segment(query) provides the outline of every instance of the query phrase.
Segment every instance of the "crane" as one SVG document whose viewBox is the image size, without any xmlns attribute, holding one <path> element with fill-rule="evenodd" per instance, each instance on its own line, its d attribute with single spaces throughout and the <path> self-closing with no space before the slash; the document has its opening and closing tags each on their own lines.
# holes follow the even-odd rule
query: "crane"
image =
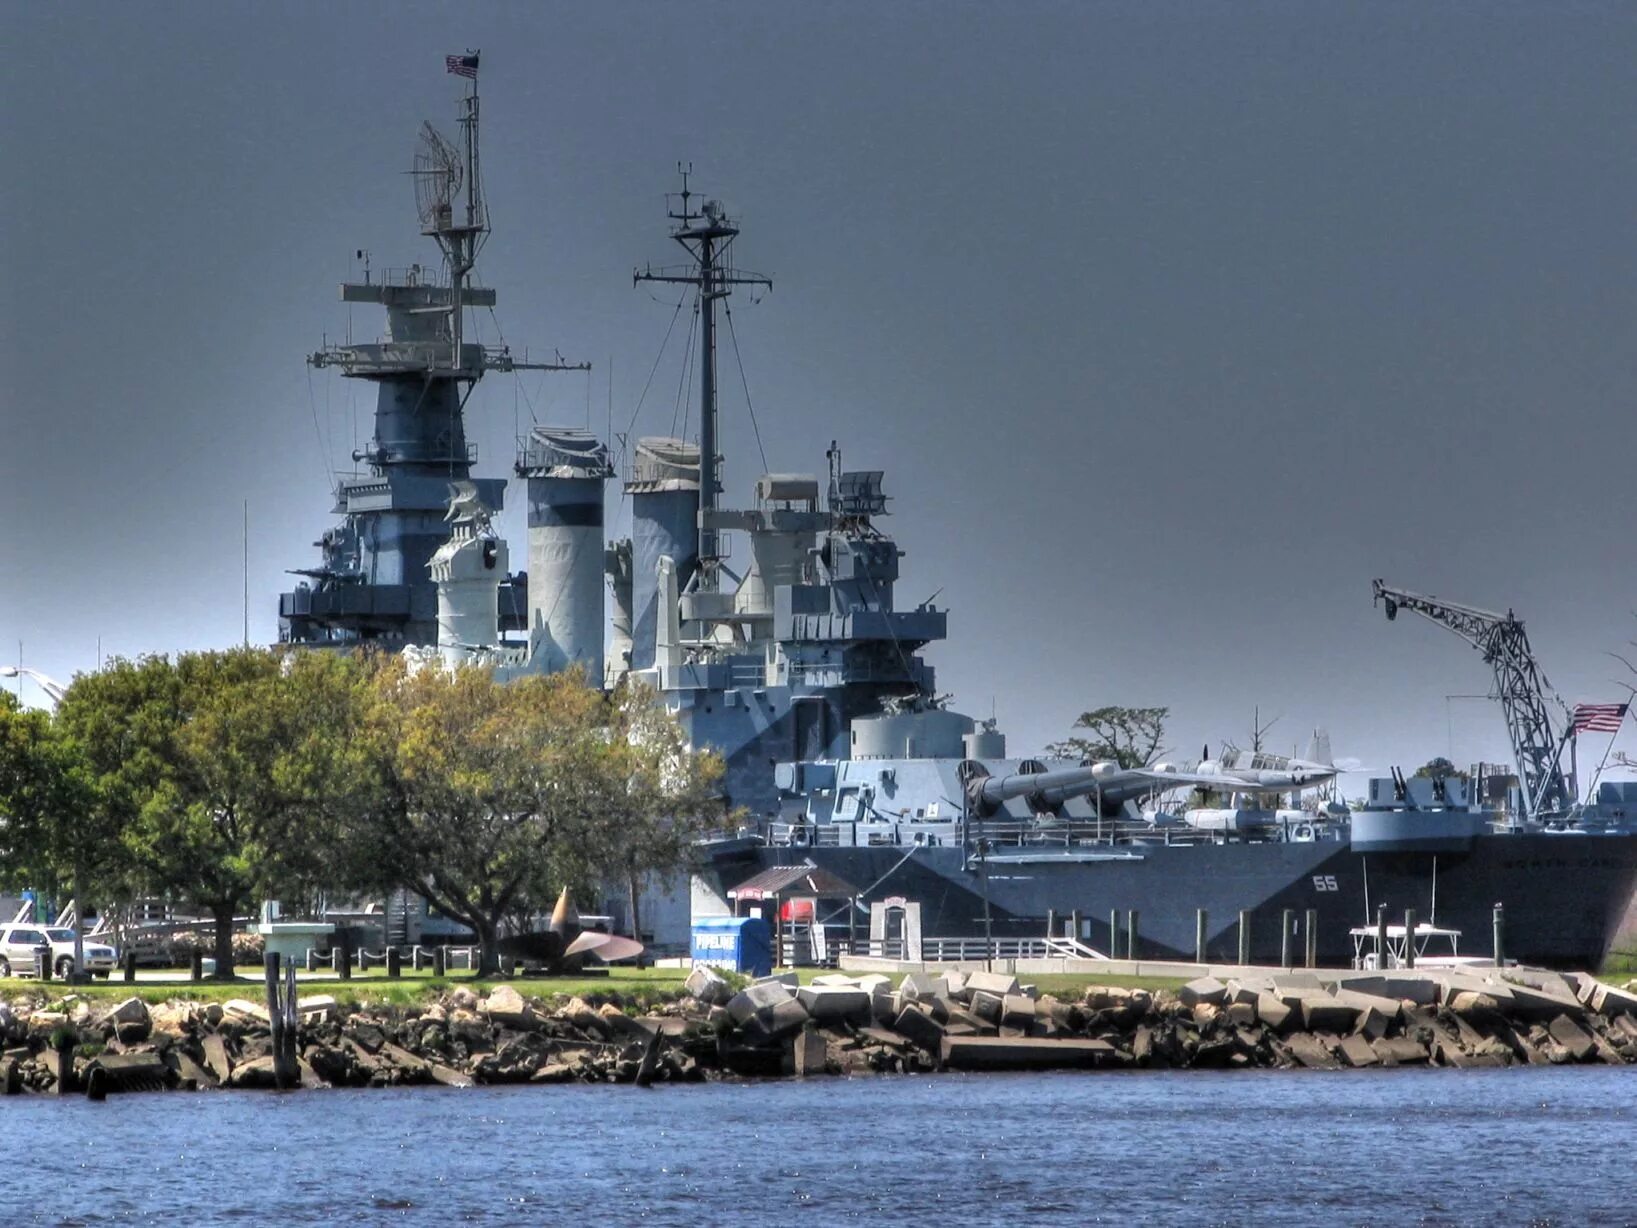
<svg viewBox="0 0 1637 1228">
<path fill-rule="evenodd" d="M 0 665 L 0 678 L 12 678 L 27 677 L 33 680 L 48 697 L 55 703 L 61 702 L 65 695 L 66 689 L 63 684 L 33 668 L 19 665 Z"/>
<path fill-rule="evenodd" d="M 1524 819 L 1529 820 L 1568 813 L 1573 801 L 1559 764 L 1566 735 L 1556 733 L 1546 699 L 1551 690 L 1531 651 L 1523 622 L 1509 609 L 1504 615 L 1396 588 L 1377 578 L 1373 583 L 1373 598 L 1392 621 L 1401 609 L 1413 612 L 1461 637 L 1478 650 L 1493 670 L 1496 694 L 1501 704 L 1523 790 Z"/>
</svg>

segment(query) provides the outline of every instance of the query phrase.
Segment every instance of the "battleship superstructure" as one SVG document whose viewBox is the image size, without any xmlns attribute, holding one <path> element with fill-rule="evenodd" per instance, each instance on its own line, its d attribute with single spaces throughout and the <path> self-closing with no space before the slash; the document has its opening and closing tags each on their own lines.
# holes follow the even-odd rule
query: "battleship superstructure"
<svg viewBox="0 0 1637 1228">
<path fill-rule="evenodd" d="M 334 512 L 345 518 L 316 542 L 322 556 L 318 566 L 295 570 L 305 580 L 279 598 L 280 641 L 309 645 L 434 645 L 438 638 L 436 595 L 428 564 L 450 535 L 446 517 L 452 482 L 470 482 L 475 497 L 494 513 L 503 507 L 505 479 L 472 479 L 475 450 L 466 440 L 463 408 L 475 384 L 488 372 L 583 369 L 585 365 L 521 360 L 506 348 L 465 340 L 464 311 L 495 306 L 496 291 L 473 284 L 474 263 L 490 229 L 480 176 L 478 90 L 475 74 L 462 101 L 459 147 L 426 123 L 412 173 L 423 235 L 437 242 L 440 266 L 387 270 L 341 286 L 342 301 L 385 307 L 388 333 L 377 341 L 330 344 L 311 355 L 309 363 L 376 386 L 373 438 L 352 455 L 368 472 L 338 480 Z M 527 606 L 526 579 L 508 576 L 499 588 L 501 629 L 523 630 Z"/>
<path fill-rule="evenodd" d="M 882 525 L 887 503 L 881 470 L 847 470 L 833 444 L 823 474 L 775 472 L 757 478 L 750 508 L 723 507 L 716 393 L 716 310 L 737 286 L 771 284 L 733 265 L 738 228 L 716 201 L 698 199 L 685 178 L 668 217 L 687 264 L 637 270 L 634 279 L 690 286 L 699 315 L 699 440 L 652 436 L 635 441 L 622 476 L 633 524 L 630 540 L 605 537 L 604 493 L 617 468 L 604 443 L 581 429 L 538 426 L 523 443 L 514 471 L 528 486 L 528 577 L 509 576 L 486 510 L 500 508 L 503 482 L 469 479 L 471 459 L 459 444 L 459 389 L 487 371 L 524 365 L 460 340 L 459 305 L 480 293 L 466 284 L 482 209 L 455 226 L 448 192 L 433 192 L 428 230 L 446 254 L 447 279 L 344 287 L 388 307 L 393 339 L 379 345 L 332 347 L 314 358 L 381 385 L 371 476 L 341 485 L 346 524 L 325 538 L 326 566 L 280 606 L 285 638 L 313 644 L 394 637 L 455 663 L 489 662 L 501 676 L 579 666 L 593 684 L 635 678 L 653 687 L 696 745 L 718 749 L 726 761 L 725 799 L 741 829 L 706 843 L 692 898 L 704 912 L 763 906 L 766 881 L 816 868 L 849 888 L 832 913 L 914 908 L 923 935 L 1054 938 L 1083 953 L 1118 948 L 1111 911 L 1140 912 L 1142 949 L 1151 956 L 1193 955 L 1203 909 L 1208 957 L 1236 957 L 1242 915 L 1258 961 L 1284 950 L 1291 916 L 1310 918 L 1320 959 L 1346 960 L 1350 931 L 1383 904 L 1481 934 L 1498 900 L 1512 917 L 1513 954 L 1537 962 L 1598 964 L 1621 934 L 1637 940 L 1637 835 L 1503 830 L 1415 782 L 1373 797 L 1362 822 L 1338 806 L 1281 810 L 1274 794 L 1298 791 L 1313 765 L 1203 765 L 1190 769 L 1009 757 L 1000 732 L 941 705 L 923 649 L 946 638 L 948 616 L 929 602 L 900 610 L 894 596 L 902 552 Z M 1173 814 L 1158 799 L 1193 786 L 1246 795 L 1244 806 Z M 468 185 L 475 179 L 475 89 L 469 102 Z M 505 630 L 528 631 L 525 643 L 503 643 Z M 454 165 L 432 141 L 432 166 Z M 736 571 L 731 545 L 747 545 Z"/>
</svg>

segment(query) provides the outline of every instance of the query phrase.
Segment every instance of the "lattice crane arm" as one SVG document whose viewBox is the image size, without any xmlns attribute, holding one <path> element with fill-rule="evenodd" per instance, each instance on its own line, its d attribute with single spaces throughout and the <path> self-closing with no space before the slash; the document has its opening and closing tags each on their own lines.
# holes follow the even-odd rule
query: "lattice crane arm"
<svg viewBox="0 0 1637 1228">
<path fill-rule="evenodd" d="M 1531 651 L 1523 622 L 1510 611 L 1501 614 L 1393 587 L 1379 579 L 1373 580 L 1373 600 L 1384 607 L 1389 621 L 1403 608 L 1453 632 L 1479 650 L 1494 672 L 1495 693 L 1501 704 L 1524 793 L 1525 818 L 1566 813 L 1572 803 L 1568 785 L 1558 766 L 1566 737 L 1555 730 L 1547 703 L 1550 688 Z"/>
</svg>

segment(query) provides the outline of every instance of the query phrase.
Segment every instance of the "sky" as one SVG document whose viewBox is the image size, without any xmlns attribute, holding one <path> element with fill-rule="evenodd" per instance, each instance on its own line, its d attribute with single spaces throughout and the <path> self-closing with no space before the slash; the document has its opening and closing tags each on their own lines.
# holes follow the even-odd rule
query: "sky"
<svg viewBox="0 0 1637 1228">
<path fill-rule="evenodd" d="M 6 0 L 7 70 L 0 78 L 0 229 L 5 255 L 0 343 L 0 655 L 65 679 L 106 657 L 230 645 L 249 638 L 275 640 L 277 598 L 331 523 L 331 478 L 369 431 L 371 392 L 303 361 L 328 338 L 380 332 L 380 314 L 337 301 L 360 247 L 379 269 L 436 258 L 417 226 L 407 169 L 423 117 L 452 130 L 462 82 L 442 72 L 445 53 L 481 48 L 485 182 L 494 230 L 478 269 L 500 300 L 483 338 L 594 363 L 593 374 L 486 378 L 467 407 L 481 475 L 509 474 L 517 431 L 534 420 L 656 435 L 677 428 L 682 346 L 662 346 L 676 298 L 630 284 L 632 266 L 676 259 L 663 211 L 681 159 L 742 224 L 738 263 L 774 278 L 772 293 L 732 302 L 748 397 L 771 470 L 820 472 L 832 438 L 851 468 L 883 468 L 903 561 L 900 605 L 939 593 L 951 638 L 927 651 L 957 709 L 998 717 L 1018 754 L 1067 734 L 1078 712 L 1103 704 L 1168 705 L 1173 753 L 1248 739 L 1257 710 L 1279 750 L 1326 726 L 1337 753 L 1376 766 L 1511 756 L 1482 658 L 1444 630 L 1371 608 L 1371 578 L 1522 616 L 1547 675 L 1568 702 L 1618 700 L 1637 627 L 1637 423 L 1632 404 L 1637 314 L 1637 8 L 1625 4 L 611 4 L 467 5 L 29 4 Z M 721 413 L 728 504 L 745 504 L 762 463 L 736 362 L 725 348 Z M 522 559 L 520 498 L 500 522 Z"/>
</svg>

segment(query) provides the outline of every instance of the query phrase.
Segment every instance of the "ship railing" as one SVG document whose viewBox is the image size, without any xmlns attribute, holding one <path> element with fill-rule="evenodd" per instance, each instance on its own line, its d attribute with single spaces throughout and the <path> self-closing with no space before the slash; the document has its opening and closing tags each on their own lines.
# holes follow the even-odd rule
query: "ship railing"
<svg viewBox="0 0 1637 1228">
<path fill-rule="evenodd" d="M 1068 940 L 1039 937 L 1028 938 L 1002 937 L 987 939 L 980 937 L 923 937 L 921 941 L 921 961 L 929 963 L 954 962 L 974 962 L 997 959 L 1097 958 L 1096 954 L 1067 956 L 1062 949 Z"/>
</svg>

